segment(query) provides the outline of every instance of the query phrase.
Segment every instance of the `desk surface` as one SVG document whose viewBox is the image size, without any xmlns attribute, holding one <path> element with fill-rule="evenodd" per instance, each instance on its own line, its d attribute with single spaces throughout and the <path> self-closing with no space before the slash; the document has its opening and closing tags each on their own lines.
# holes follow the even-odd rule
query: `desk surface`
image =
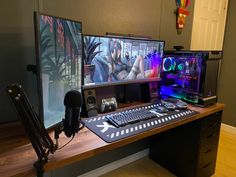
<svg viewBox="0 0 236 177">
<path fill-rule="evenodd" d="M 85 128 L 76 135 L 72 142 L 62 149 L 57 151 L 53 154 L 49 155 L 49 159 L 48 163 L 44 166 L 46 171 L 53 170 L 79 161 L 87 158 L 92 157 L 102 152 L 108 151 L 125 145 L 150 136 L 178 126 L 204 117 L 213 113 L 223 110 L 224 104 L 218 103 L 206 108 L 202 108 L 193 106 L 189 106 L 189 109 L 197 111 L 200 113 L 191 117 L 188 119 L 183 120 L 156 128 L 149 131 L 145 132 L 111 143 L 107 143 L 101 139 L 92 132 L 86 128 Z M 19 127 L 14 124 L 10 125 L 0 125 L 0 142 L 1 146 L 0 151 L 0 176 L 33 176 L 36 174 L 33 165 L 34 162 L 37 161 L 37 157 L 31 145 L 27 139 L 24 135 L 12 135 L 11 132 L 15 132 L 22 131 Z M 65 137 L 62 132 L 59 141 L 59 145 L 62 145 L 69 141 L 69 138 Z M 53 138 L 53 132 L 49 135 Z"/>
</svg>

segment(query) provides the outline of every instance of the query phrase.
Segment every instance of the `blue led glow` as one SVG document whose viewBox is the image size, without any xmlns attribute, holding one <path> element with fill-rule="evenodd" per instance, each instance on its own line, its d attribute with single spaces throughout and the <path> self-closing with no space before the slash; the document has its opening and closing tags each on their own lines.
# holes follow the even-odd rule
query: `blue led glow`
<svg viewBox="0 0 236 177">
<path fill-rule="evenodd" d="M 160 94 L 162 97 L 165 96 L 173 97 L 183 100 L 193 103 L 198 103 L 198 98 L 197 96 L 191 97 L 188 96 L 188 94 L 180 91 L 177 91 L 170 87 L 161 86 L 160 90 Z"/>
<path fill-rule="evenodd" d="M 182 63 L 177 66 L 178 70 L 182 71 L 184 68 L 183 64 Z"/>
<path fill-rule="evenodd" d="M 176 63 L 173 57 L 166 57 L 168 58 L 164 58 L 163 61 L 163 70 L 166 71 L 170 71 L 175 69 Z"/>
</svg>

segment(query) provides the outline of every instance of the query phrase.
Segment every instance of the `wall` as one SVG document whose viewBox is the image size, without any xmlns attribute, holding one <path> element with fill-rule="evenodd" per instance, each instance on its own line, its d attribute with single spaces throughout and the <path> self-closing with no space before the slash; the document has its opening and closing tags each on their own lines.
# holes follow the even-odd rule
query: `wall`
<svg viewBox="0 0 236 177">
<path fill-rule="evenodd" d="M 26 65 L 31 63 L 35 63 L 34 40 L 33 17 L 33 11 L 38 9 L 38 5 L 37 0 L 20 0 L 22 1 L 14 0 L 9 1 L 7 0 L 1 0 L 0 11 L 1 20 L 0 27 L 0 116 L 0 122 L 7 122 L 12 121 L 17 119 L 15 112 L 5 92 L 5 88 L 8 84 L 15 83 L 19 83 L 23 85 L 26 91 L 29 96 L 32 103 L 35 104 L 37 100 L 36 81 L 34 74 L 29 74 L 26 70 Z"/>
<path fill-rule="evenodd" d="M 52 14 L 82 21 L 83 28 L 83 32 L 87 34 L 93 34 L 104 35 L 108 32 L 113 32 L 117 33 L 142 35 L 146 36 L 150 36 L 154 38 L 158 38 L 158 34 L 157 32 L 160 25 L 160 19 L 161 7 L 160 0 L 149 0 L 145 1 L 141 0 L 121 0 L 117 1 L 105 0 L 51 0 L 52 1 L 43 0 L 42 11 L 48 13 Z"/>
<path fill-rule="evenodd" d="M 183 45 L 186 49 L 190 48 L 190 42 L 192 18 L 192 13 L 187 19 L 186 26 L 181 35 L 177 35 L 175 27 L 175 16 L 174 12 L 176 8 L 175 0 L 118 0 L 49 0 L 14 0 L 10 1 L 6 0 L 1 0 L 0 13 L 2 19 L 0 25 L 0 82 L 0 122 L 8 122 L 17 120 L 14 110 L 4 90 L 6 86 L 11 83 L 17 82 L 23 85 L 30 100 L 33 105 L 37 106 L 37 92 L 36 77 L 32 74 L 26 71 L 26 65 L 35 63 L 34 35 L 33 20 L 33 11 L 38 9 L 42 12 L 71 19 L 82 21 L 83 28 L 83 32 L 87 34 L 93 34 L 104 35 L 108 32 L 149 36 L 155 39 L 161 39 L 166 40 L 166 49 L 171 49 L 173 45 Z M 190 11 L 193 10 L 194 1 L 191 1 Z"/>
<path fill-rule="evenodd" d="M 235 126 L 236 126 L 236 113 L 235 109 L 236 109 L 235 105 L 236 101 L 236 79 L 235 74 L 236 62 L 236 58 L 234 52 L 235 51 L 236 35 L 235 30 L 236 32 L 236 23 L 235 19 L 236 13 L 235 9 L 236 5 L 236 1 L 231 0 L 229 2 L 226 26 L 225 36 L 223 49 L 224 53 L 223 54 L 223 59 L 221 67 L 220 82 L 218 91 L 219 95 L 219 101 L 226 104 L 226 105 L 223 116 L 223 122 L 230 125 Z"/>
<path fill-rule="evenodd" d="M 184 46 L 184 49 L 188 50 L 189 48 L 190 50 L 191 38 L 192 26 L 193 20 L 194 4 L 195 0 L 192 0 L 188 8 L 190 15 L 186 17 L 186 23 L 184 28 L 182 31 L 181 35 L 177 35 L 175 27 L 176 27 L 176 17 L 175 13 L 176 9 L 176 5 L 175 0 L 163 0 L 162 3 L 162 9 L 160 29 L 159 34 L 160 32 L 160 38 L 165 40 L 166 43 L 165 48 L 167 50 L 173 49 L 173 46 Z"/>
<path fill-rule="evenodd" d="M 44 12 L 73 19 L 77 19 L 82 22 L 83 28 L 83 32 L 87 34 L 93 34 L 104 35 L 108 32 L 149 36 L 155 39 L 162 39 L 166 41 L 166 49 L 171 49 L 175 45 L 183 45 L 186 49 L 190 49 L 190 43 L 194 5 L 194 0 L 192 0 L 188 10 L 190 11 L 190 15 L 186 19 L 186 25 L 181 35 L 177 35 L 175 27 L 176 15 L 175 16 L 176 6 L 176 0 L 145 0 L 147 1 L 139 0 L 118 0 L 120 1 L 102 0 L 54 0 L 48 1 L 44 0 L 41 9 Z"/>
</svg>

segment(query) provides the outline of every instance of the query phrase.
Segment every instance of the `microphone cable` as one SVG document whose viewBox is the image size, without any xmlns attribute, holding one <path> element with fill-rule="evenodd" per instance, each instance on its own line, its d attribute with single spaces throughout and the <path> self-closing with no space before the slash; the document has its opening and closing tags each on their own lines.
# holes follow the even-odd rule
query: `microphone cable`
<svg viewBox="0 0 236 177">
<path fill-rule="evenodd" d="M 74 133 L 72 137 L 67 143 L 66 143 L 62 146 L 57 148 L 57 150 L 61 150 L 62 149 L 67 145 L 74 139 L 75 135 Z"/>
</svg>

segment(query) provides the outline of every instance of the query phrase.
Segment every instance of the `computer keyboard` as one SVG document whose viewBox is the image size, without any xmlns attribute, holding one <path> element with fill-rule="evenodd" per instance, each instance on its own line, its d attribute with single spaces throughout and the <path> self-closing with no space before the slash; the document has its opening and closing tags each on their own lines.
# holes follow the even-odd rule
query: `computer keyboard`
<svg viewBox="0 0 236 177">
<path fill-rule="evenodd" d="M 156 117 L 156 114 L 153 113 L 148 110 L 142 109 L 131 109 L 133 110 L 128 110 L 126 111 L 113 114 L 109 115 L 106 116 L 107 120 L 111 122 L 110 123 L 116 126 L 116 127 L 120 127 L 125 125 L 134 123 L 139 122 L 145 120 L 152 119 L 150 118 Z"/>
<path fill-rule="evenodd" d="M 131 109 L 124 111 L 112 114 L 107 115 L 106 118 L 110 123 L 116 127 L 120 127 L 124 126 L 128 124 L 131 124 L 146 120 L 151 119 L 156 117 L 166 115 L 164 114 L 168 111 L 166 109 L 164 112 L 162 104 L 153 104 L 151 105 L 138 108 Z M 161 107 L 162 109 L 160 109 Z"/>
</svg>

